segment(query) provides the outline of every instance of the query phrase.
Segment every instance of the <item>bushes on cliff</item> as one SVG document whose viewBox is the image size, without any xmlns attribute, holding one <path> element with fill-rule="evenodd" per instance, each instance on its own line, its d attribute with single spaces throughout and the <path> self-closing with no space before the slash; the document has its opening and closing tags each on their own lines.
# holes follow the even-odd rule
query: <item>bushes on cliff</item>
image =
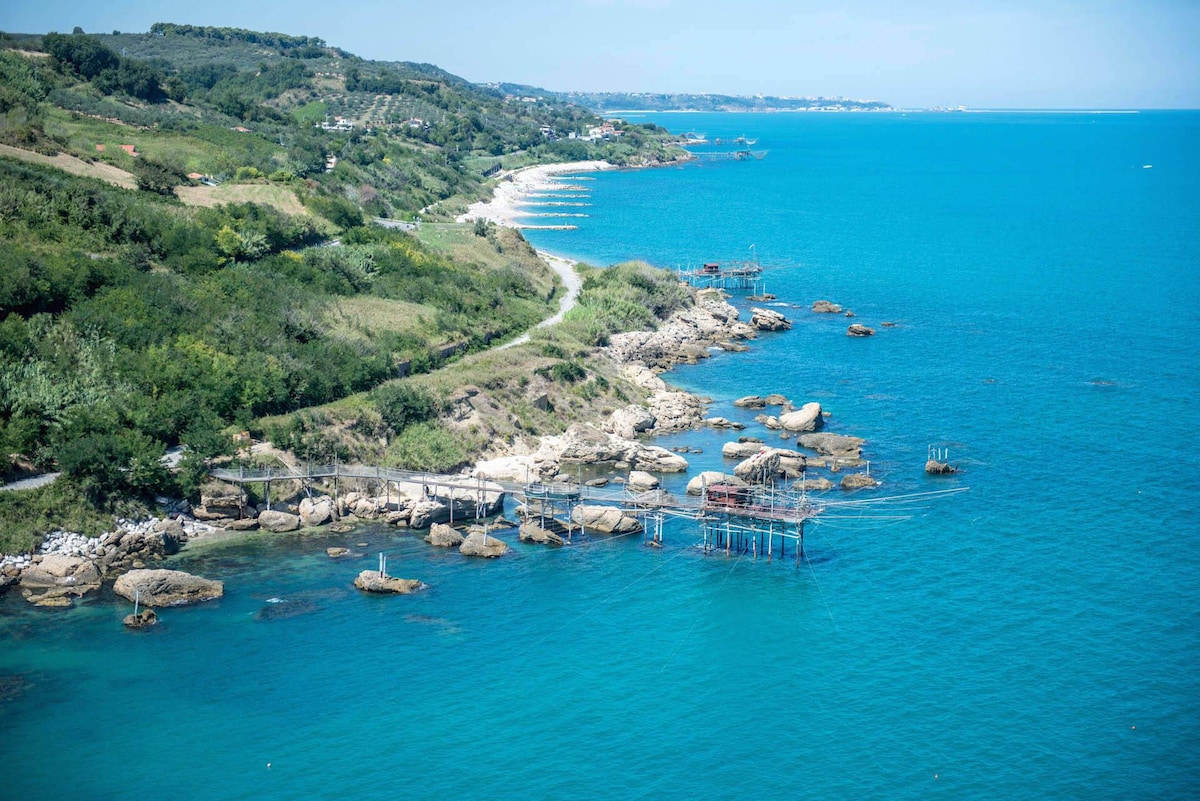
<svg viewBox="0 0 1200 801">
<path fill-rule="evenodd" d="M 379 412 L 384 423 L 395 433 L 399 434 L 411 425 L 425 421 L 437 416 L 443 409 L 443 404 L 428 391 L 402 382 L 393 382 L 379 387 L 370 394 L 370 398 Z"/>
</svg>

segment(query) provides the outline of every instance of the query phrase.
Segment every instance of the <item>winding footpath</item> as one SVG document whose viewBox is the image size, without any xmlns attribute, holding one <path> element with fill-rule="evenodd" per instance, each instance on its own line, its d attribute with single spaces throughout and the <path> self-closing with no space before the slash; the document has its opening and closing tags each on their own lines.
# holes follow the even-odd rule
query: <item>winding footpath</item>
<svg viewBox="0 0 1200 801">
<path fill-rule="evenodd" d="M 575 307 L 582 282 L 575 270 L 577 262 L 542 251 L 537 251 L 537 255 L 558 274 L 566 288 L 566 293 L 560 299 L 558 313 L 538 323 L 533 329 L 549 327 L 560 322 L 571 309 Z M 526 343 L 532 335 L 528 332 L 515 339 L 496 348 L 496 350 L 503 350 Z"/>
</svg>

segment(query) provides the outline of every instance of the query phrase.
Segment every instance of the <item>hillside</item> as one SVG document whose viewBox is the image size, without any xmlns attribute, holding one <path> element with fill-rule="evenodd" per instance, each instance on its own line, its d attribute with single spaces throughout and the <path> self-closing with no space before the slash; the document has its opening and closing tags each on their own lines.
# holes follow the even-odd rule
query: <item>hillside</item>
<svg viewBox="0 0 1200 801">
<path fill-rule="evenodd" d="M 0 496 L 0 548 L 28 548 L 48 526 L 77 525 L 161 494 L 195 495 L 208 458 L 234 452 L 234 434 L 267 429 L 307 455 L 340 455 L 344 419 L 326 424 L 313 408 L 350 402 L 360 442 L 431 442 L 429 426 L 442 414 L 451 388 L 417 379 L 444 364 L 527 330 L 555 310 L 562 285 L 518 233 L 492 227 L 435 224 L 489 189 L 485 173 L 496 166 L 591 158 L 642 164 L 675 157 L 665 130 L 624 125 L 622 137 L 583 139 L 598 117 L 554 99 L 527 100 L 476 86 L 429 65 L 364 61 L 316 38 L 158 24 L 147 34 L 5 36 L 0 54 L 0 448 L 4 477 L 54 469 L 65 476 L 46 492 Z M 579 382 L 578 354 L 554 350 L 538 357 L 537 368 Z M 412 218 L 435 203 L 420 234 L 369 224 L 371 217 Z M 395 465 L 421 467 L 429 451 L 404 447 L 384 454 Z M 187 446 L 181 471 L 169 473 L 159 461 L 165 448 Z M 454 463 L 474 445 L 446 441 L 438 458 Z"/>
<path fill-rule="evenodd" d="M 553 97 L 527 98 L 472 84 L 429 64 L 367 61 L 313 37 L 158 23 L 144 34 L 8 36 L 0 71 L 2 85 L 0 143 L 69 153 L 127 169 L 149 162 L 176 181 L 191 173 L 225 181 L 301 182 L 317 195 L 351 201 L 369 216 L 410 217 L 437 202 L 446 217 L 485 191 L 486 176 L 495 170 L 541 162 L 600 158 L 619 164 L 640 164 L 682 156 L 669 148 L 670 136 L 654 126 L 626 126 L 622 136 L 591 140 L 585 138 L 601 121 L 593 112 Z"/>
</svg>

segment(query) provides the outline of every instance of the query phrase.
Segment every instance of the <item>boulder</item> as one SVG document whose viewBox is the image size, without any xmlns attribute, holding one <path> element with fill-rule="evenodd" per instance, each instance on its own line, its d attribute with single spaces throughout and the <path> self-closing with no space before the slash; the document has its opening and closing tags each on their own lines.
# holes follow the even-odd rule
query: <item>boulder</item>
<svg viewBox="0 0 1200 801">
<path fill-rule="evenodd" d="M 925 473 L 933 475 L 945 475 L 957 473 L 957 468 L 947 463 L 938 461 L 934 459 L 928 459 L 925 465 Z"/>
<path fill-rule="evenodd" d="M 680 344 L 676 352 L 679 360 L 687 364 L 696 364 L 702 359 L 709 358 L 710 354 L 705 346 L 695 343 L 686 342 Z"/>
<path fill-rule="evenodd" d="M 305 527 L 314 527 L 327 524 L 332 521 L 333 513 L 333 501 L 328 497 L 321 497 L 316 499 L 304 498 L 299 505 L 299 514 L 301 525 Z"/>
<path fill-rule="evenodd" d="M 571 518 L 573 522 L 587 529 L 607 533 L 623 534 L 636 532 L 642 530 L 642 525 L 636 518 L 627 514 L 621 509 L 614 507 L 581 504 L 574 507 Z"/>
<path fill-rule="evenodd" d="M 652 392 L 666 390 L 666 384 L 658 375 L 644 365 L 636 363 L 625 365 L 623 372 L 630 381 L 641 388 Z"/>
<path fill-rule="evenodd" d="M 636 450 L 631 461 L 632 465 L 644 471 L 663 473 L 687 472 L 689 464 L 683 457 L 664 448 L 656 446 L 642 446 Z"/>
<path fill-rule="evenodd" d="M 844 476 L 841 481 L 840 485 L 843 490 L 851 490 L 865 488 L 871 488 L 877 486 L 878 482 L 865 473 L 852 473 Z"/>
<path fill-rule="evenodd" d="M 775 449 L 780 458 L 780 473 L 787 478 L 797 478 L 804 474 L 807 468 L 807 458 L 802 454 L 793 451 L 782 449 Z"/>
<path fill-rule="evenodd" d="M 770 331 L 781 331 L 790 329 L 792 324 L 784 315 L 776 311 L 760 308 L 752 308 L 751 312 L 750 325 L 759 330 Z"/>
<path fill-rule="evenodd" d="M 746 482 L 734 475 L 718 471 L 704 471 L 691 479 L 687 485 L 686 494 L 697 496 L 701 495 L 704 487 L 716 484 L 725 484 L 742 487 L 749 486 Z"/>
<path fill-rule="evenodd" d="M 96 564 L 88 559 L 60 554 L 46 554 L 39 562 L 24 569 L 20 576 L 20 584 L 27 592 L 40 590 L 35 599 L 26 594 L 27 599 L 40 605 L 70 605 L 66 604 L 49 603 L 50 599 L 56 597 L 81 596 L 100 587 L 102 576 Z M 44 599 L 47 603 L 41 604 Z"/>
<path fill-rule="evenodd" d="M 348 555 L 350 552 L 348 548 L 342 547 L 330 547 L 326 548 L 327 555 L 331 558 L 339 558 Z"/>
<path fill-rule="evenodd" d="M 631 439 L 653 428 L 657 421 L 655 415 L 647 408 L 639 405 L 631 404 L 614 412 L 609 420 L 609 429 L 616 435 L 627 439 Z"/>
<path fill-rule="evenodd" d="M 780 457 L 777 449 L 764 448 L 737 465 L 734 469 L 734 475 L 745 481 L 753 483 L 764 483 L 770 481 L 781 473 L 780 466 Z"/>
<path fill-rule="evenodd" d="M 805 403 L 799 410 L 784 413 L 779 416 L 779 424 L 786 430 L 795 432 L 806 431 L 814 431 L 821 427 L 823 420 L 820 403 L 816 402 Z"/>
<path fill-rule="evenodd" d="M 705 412 L 705 401 L 691 393 L 676 391 L 660 391 L 653 394 L 648 401 L 650 412 L 655 419 L 654 432 L 660 432 L 686 430 L 699 425 Z"/>
<path fill-rule="evenodd" d="M 798 437 L 798 444 L 826 456 L 847 457 L 857 459 L 861 457 L 861 448 L 866 440 L 856 437 L 823 432 L 821 433 L 807 433 Z"/>
<path fill-rule="evenodd" d="M 463 544 L 464 538 L 462 534 L 448 525 L 437 523 L 431 525 L 429 534 L 424 538 L 426 542 L 436 547 L 453 548 L 457 548 Z"/>
<path fill-rule="evenodd" d="M 375 499 L 367 497 L 359 497 L 350 508 L 350 513 L 357 517 L 365 519 L 372 519 L 378 517 L 382 510 L 379 504 Z"/>
<path fill-rule="evenodd" d="M 828 479 L 823 477 L 812 479 L 807 479 L 795 482 L 793 485 L 793 489 L 798 491 L 802 490 L 809 491 L 827 491 L 833 488 L 834 484 Z"/>
<path fill-rule="evenodd" d="M 755 415 L 755 421 L 758 422 L 770 430 L 778 430 L 782 427 L 779 420 L 776 416 L 764 414 Z"/>
<path fill-rule="evenodd" d="M 420 529 L 429 528 L 435 523 L 443 522 L 450 519 L 450 506 L 439 501 L 431 498 L 418 501 L 411 507 L 408 523 L 410 527 Z"/>
<path fill-rule="evenodd" d="M 193 515 L 199 519 L 210 519 L 220 517 L 239 517 L 243 505 L 241 494 L 234 489 L 229 488 L 223 491 L 206 493 L 202 493 L 200 507 L 193 510 Z"/>
<path fill-rule="evenodd" d="M 726 429 L 741 430 L 745 428 L 745 425 L 739 422 L 731 421 L 723 417 L 718 416 L 705 419 L 704 424 L 712 428 L 721 429 Z"/>
<path fill-rule="evenodd" d="M 192 575 L 182 571 L 137 569 L 118 577 L 113 588 L 116 593 L 132 602 L 138 600 L 142 605 L 154 607 L 187 605 L 223 597 L 223 583 Z"/>
<path fill-rule="evenodd" d="M 814 313 L 827 313 L 836 314 L 842 312 L 842 307 L 827 300 L 818 300 L 813 303 L 811 308 Z"/>
<path fill-rule="evenodd" d="M 769 394 L 764 400 L 766 406 L 790 406 L 790 400 L 785 396 L 778 393 Z"/>
<path fill-rule="evenodd" d="M 767 405 L 766 401 L 763 397 L 756 395 L 740 397 L 732 403 L 735 407 L 755 409 L 763 409 Z"/>
<path fill-rule="evenodd" d="M 410 594 L 427 586 L 418 580 L 391 577 L 376 570 L 364 570 L 354 579 L 354 587 L 366 592 L 384 594 Z"/>
<path fill-rule="evenodd" d="M 38 594 L 33 593 L 29 590 L 25 590 L 23 594 L 26 601 L 36 606 L 51 608 L 66 608 L 74 605 L 69 593 L 62 593 L 55 591 L 50 591 Z"/>
<path fill-rule="evenodd" d="M 627 458 L 632 445 L 637 445 L 629 440 L 607 434 L 589 425 L 576 423 L 571 425 L 557 440 L 558 459 L 583 463 L 611 462 Z M 549 440 L 556 438 L 544 438 L 543 445 Z"/>
<path fill-rule="evenodd" d="M 519 537 L 521 541 L 560 546 L 565 544 L 564 540 L 560 535 L 541 526 L 533 522 L 528 522 L 520 526 L 519 531 Z"/>
<path fill-rule="evenodd" d="M 508 548 L 507 544 L 503 541 L 485 534 L 476 532 L 472 534 L 465 539 L 459 548 L 460 553 L 466 556 L 489 558 L 499 557 L 507 552 Z"/>
<path fill-rule="evenodd" d="M 277 533 L 294 531 L 299 529 L 301 524 L 301 518 L 297 515 L 286 512 L 271 510 L 260 512 L 258 519 L 259 527 Z"/>
<path fill-rule="evenodd" d="M 258 530 L 260 526 L 258 520 L 253 518 L 246 518 L 238 520 L 227 520 L 223 522 L 223 527 L 227 530 L 231 531 L 244 532 Z"/>
<path fill-rule="evenodd" d="M 38 565 L 39 570 L 55 578 L 65 578 L 73 575 L 77 569 L 87 561 L 79 557 L 57 554 L 45 554 Z"/>
<path fill-rule="evenodd" d="M 140 629 L 155 625 L 157 622 L 157 617 L 156 612 L 152 609 L 147 608 L 142 610 L 136 614 L 132 613 L 124 617 L 123 624 L 127 627 L 135 629 Z"/>
<path fill-rule="evenodd" d="M 744 442 L 727 442 L 722 447 L 722 457 L 732 459 L 744 459 L 761 451 L 764 446 L 760 441 L 753 440 Z"/>
<path fill-rule="evenodd" d="M 654 490 L 659 488 L 661 484 L 660 480 L 655 476 L 643 471 L 639 471 L 635 470 L 630 473 L 628 478 L 627 485 L 629 489 L 638 492 L 642 492 Z"/>
<path fill-rule="evenodd" d="M 847 330 L 847 336 L 856 337 L 866 337 L 873 336 L 875 333 L 874 329 L 861 324 L 856 323 L 849 326 Z"/>
</svg>

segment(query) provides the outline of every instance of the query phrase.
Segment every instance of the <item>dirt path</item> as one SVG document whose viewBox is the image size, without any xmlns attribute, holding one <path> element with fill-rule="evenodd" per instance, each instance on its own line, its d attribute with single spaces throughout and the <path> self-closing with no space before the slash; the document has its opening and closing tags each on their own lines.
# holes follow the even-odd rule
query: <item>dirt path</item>
<svg viewBox="0 0 1200 801">
<path fill-rule="evenodd" d="M 62 473 L 52 473 L 44 474 L 0 485 L 0 492 L 5 491 L 14 491 L 34 489 L 54 482 Z"/>
<path fill-rule="evenodd" d="M 550 254 L 544 251 L 537 251 L 538 256 L 552 268 L 563 281 L 567 291 L 560 299 L 559 310 L 555 315 L 542 321 L 536 325 L 535 329 L 548 327 L 561 321 L 565 316 L 576 304 L 582 281 L 574 269 L 577 263 L 572 260 Z M 504 350 L 530 341 L 530 333 L 526 333 L 512 341 L 499 346 L 495 350 Z"/>
<path fill-rule="evenodd" d="M 127 189 L 137 189 L 136 180 L 132 174 L 109 164 L 98 162 L 90 163 L 62 152 L 54 156 L 48 156 L 7 145 L 0 144 L 0 154 L 25 161 L 54 167 L 79 176 L 96 178 Z"/>
</svg>

